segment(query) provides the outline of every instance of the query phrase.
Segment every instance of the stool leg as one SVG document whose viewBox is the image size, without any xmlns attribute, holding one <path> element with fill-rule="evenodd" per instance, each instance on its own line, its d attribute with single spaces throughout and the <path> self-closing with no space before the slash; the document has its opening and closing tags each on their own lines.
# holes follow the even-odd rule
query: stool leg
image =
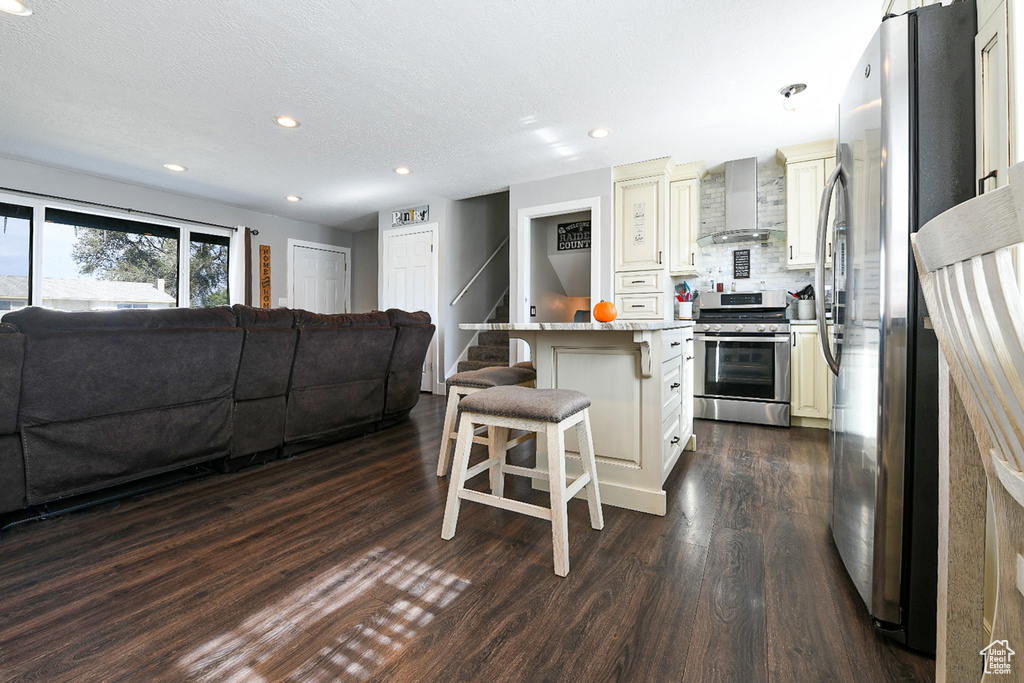
<svg viewBox="0 0 1024 683">
<path fill-rule="evenodd" d="M 560 430 L 557 423 L 547 424 L 546 432 L 547 438 L 547 451 L 550 491 L 554 565 L 554 570 L 557 576 L 566 576 L 569 570 L 568 529 L 566 490 L 564 435 Z"/>
<path fill-rule="evenodd" d="M 443 477 L 446 475 L 452 448 L 451 432 L 455 429 L 455 425 L 458 414 L 458 405 L 461 398 L 456 387 L 450 387 L 444 423 L 439 456 L 437 472 L 437 477 Z"/>
<path fill-rule="evenodd" d="M 585 486 L 590 514 L 592 528 L 598 530 L 603 529 L 604 523 L 599 490 L 594 449 L 588 409 L 584 409 L 583 418 L 576 426 L 577 438 L 579 445 L 583 470 L 585 474 L 590 475 L 590 481 Z"/>
<path fill-rule="evenodd" d="M 491 492 L 498 497 L 503 497 L 504 485 L 504 466 L 507 456 L 507 445 L 509 429 L 500 427 L 488 427 L 488 458 L 500 457 L 500 461 L 495 465 L 491 467 L 489 472 Z"/>
<path fill-rule="evenodd" d="M 461 501 L 459 495 L 464 487 L 470 454 L 473 445 L 474 427 L 468 416 L 464 414 L 459 429 L 453 466 L 449 484 L 449 488 L 441 535 L 442 539 L 449 540 L 455 535 L 457 521 Z"/>
</svg>

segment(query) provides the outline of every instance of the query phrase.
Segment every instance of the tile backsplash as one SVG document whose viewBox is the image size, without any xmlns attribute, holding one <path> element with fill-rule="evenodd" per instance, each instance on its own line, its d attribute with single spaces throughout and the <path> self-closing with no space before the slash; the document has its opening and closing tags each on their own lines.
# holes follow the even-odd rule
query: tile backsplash
<svg viewBox="0 0 1024 683">
<path fill-rule="evenodd" d="M 701 248 L 701 276 L 696 278 L 674 278 L 675 285 L 680 285 L 685 280 L 694 290 L 703 291 L 709 288 L 711 280 L 724 282 L 725 291 L 731 291 L 731 285 L 735 281 L 737 291 L 769 290 L 780 289 L 795 291 L 813 282 L 814 274 L 812 270 L 786 270 L 786 239 L 782 238 L 766 242 L 751 241 L 736 245 L 712 245 Z M 785 185 L 784 170 L 774 161 L 757 164 L 757 220 L 759 229 L 773 229 L 785 230 Z M 701 185 L 701 236 L 725 230 L 725 173 L 707 174 Z M 750 278 L 733 280 L 733 252 L 738 249 L 750 249 Z"/>
</svg>

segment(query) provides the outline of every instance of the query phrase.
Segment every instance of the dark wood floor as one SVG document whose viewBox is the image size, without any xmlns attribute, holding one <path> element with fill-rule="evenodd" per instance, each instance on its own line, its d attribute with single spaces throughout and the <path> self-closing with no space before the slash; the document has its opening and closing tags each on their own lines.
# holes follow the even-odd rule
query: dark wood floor
<svg viewBox="0 0 1024 683">
<path fill-rule="evenodd" d="M 562 580 L 553 574 L 549 525 L 539 520 L 465 502 L 454 541 L 439 538 L 447 482 L 434 476 L 444 401 L 424 396 L 410 422 L 381 433 L 294 458 L 15 528 L 0 538 L 0 681 L 455 681 L 873 681 L 933 679 L 933 663 L 877 637 L 831 546 L 826 519 L 825 432 L 698 422 L 698 452 L 686 454 L 668 482 L 668 515 L 663 518 L 606 507 L 604 531 L 591 531 L 584 501 L 570 503 L 570 575 Z M 543 501 L 523 480 L 510 478 L 509 494 Z M 515 458 L 530 460 L 529 444 Z"/>
</svg>

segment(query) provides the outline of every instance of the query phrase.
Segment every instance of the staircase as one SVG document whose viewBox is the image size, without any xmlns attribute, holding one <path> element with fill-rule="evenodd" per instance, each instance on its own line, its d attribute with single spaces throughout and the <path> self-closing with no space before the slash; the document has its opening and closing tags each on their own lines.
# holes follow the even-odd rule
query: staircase
<svg viewBox="0 0 1024 683">
<path fill-rule="evenodd" d="M 459 362 L 457 368 L 458 372 L 461 372 L 494 366 L 508 367 L 509 363 L 509 336 L 507 331 L 481 331 L 478 335 L 476 344 L 468 348 L 468 360 Z M 508 299 L 507 295 L 495 309 L 495 317 L 487 320 L 488 323 L 509 322 L 509 312 Z"/>
</svg>

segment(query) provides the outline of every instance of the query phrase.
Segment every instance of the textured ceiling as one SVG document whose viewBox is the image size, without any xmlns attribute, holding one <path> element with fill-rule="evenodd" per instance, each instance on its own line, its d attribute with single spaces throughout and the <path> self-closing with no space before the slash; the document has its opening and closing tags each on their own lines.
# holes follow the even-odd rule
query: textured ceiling
<svg viewBox="0 0 1024 683">
<path fill-rule="evenodd" d="M 26 18 L 0 14 L 0 154 L 238 205 L 255 210 L 332 226 L 431 195 L 456 199 L 500 190 L 516 183 L 668 155 L 680 162 L 704 160 L 711 168 L 731 158 L 772 155 L 777 146 L 832 137 L 838 100 L 851 70 L 881 18 L 877 0 L 633 0 L 506 0 L 502 2 L 398 0 L 275 2 L 259 0 L 146 0 L 26 0 L 35 13 Z M 791 82 L 807 82 L 797 113 L 784 112 L 778 90 Z M 276 114 L 294 115 L 303 125 L 287 131 L 271 121 Z M 611 128 L 612 137 L 594 141 L 585 134 L 596 125 Z M 160 167 L 165 162 L 183 163 L 190 171 L 177 175 Z M 402 164 L 414 170 L 405 178 L 391 172 Z M 301 204 L 286 203 L 289 193 L 303 196 Z"/>
</svg>

